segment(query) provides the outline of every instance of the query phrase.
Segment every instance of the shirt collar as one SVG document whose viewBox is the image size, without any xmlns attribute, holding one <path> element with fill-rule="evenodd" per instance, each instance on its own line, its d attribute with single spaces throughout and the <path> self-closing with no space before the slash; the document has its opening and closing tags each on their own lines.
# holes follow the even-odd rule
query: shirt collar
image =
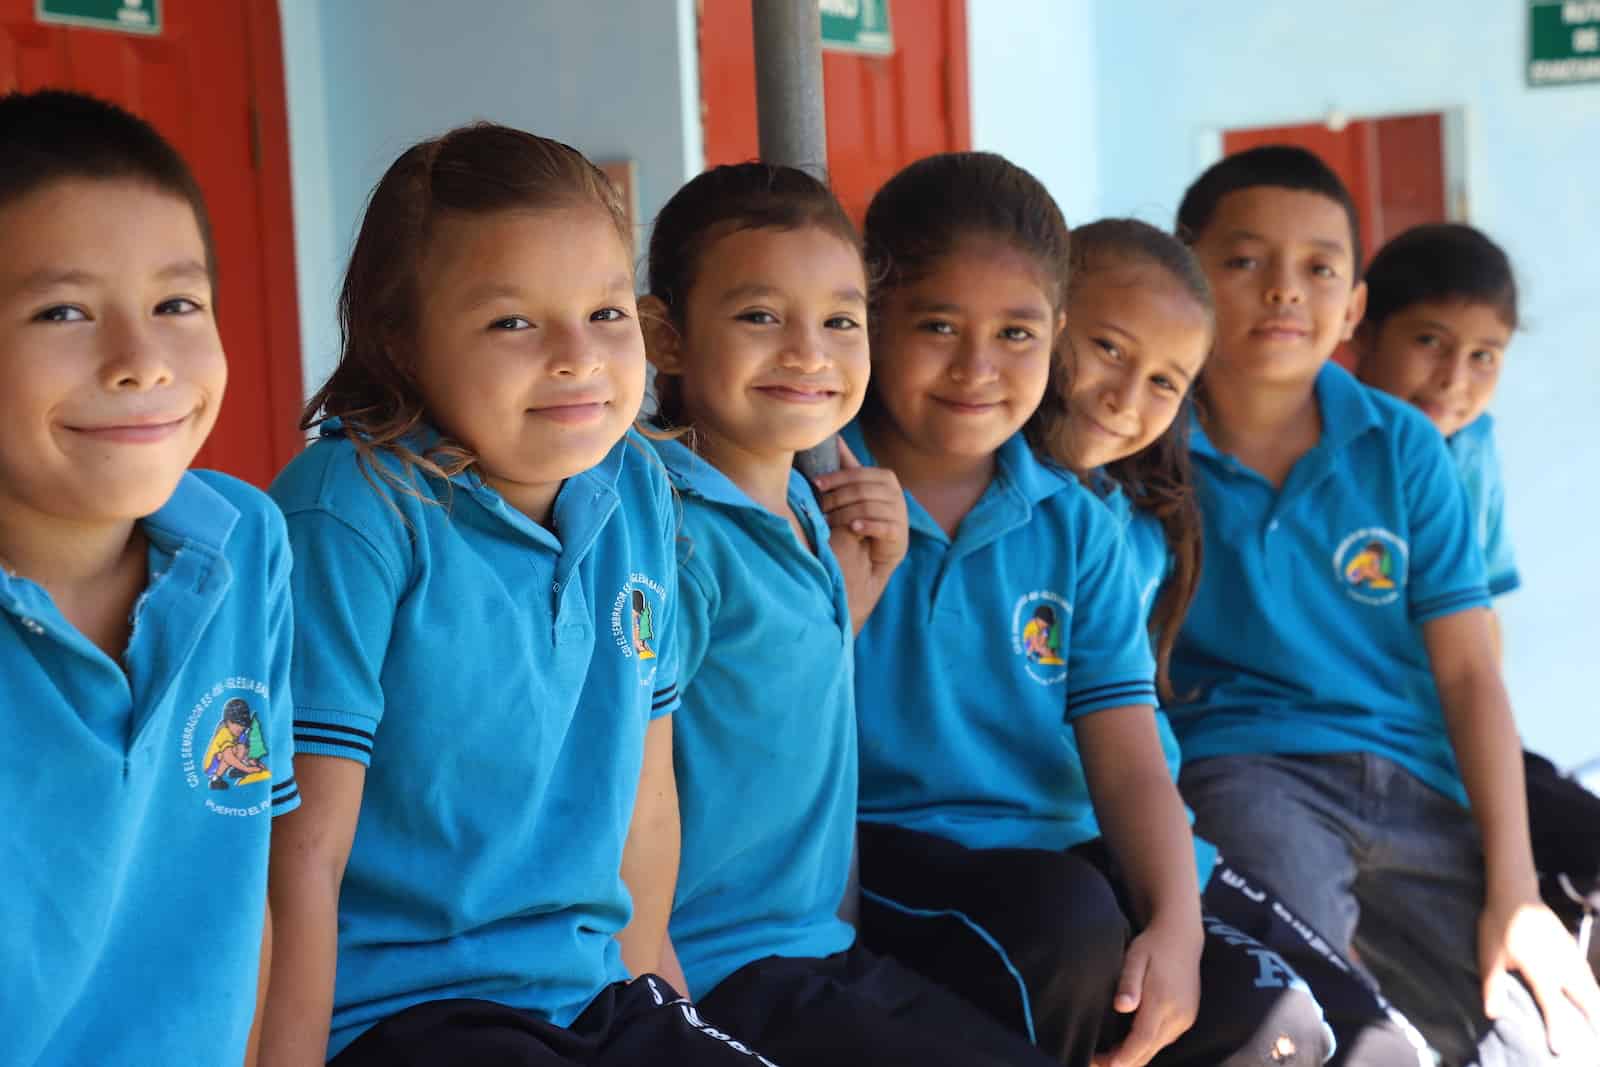
<svg viewBox="0 0 1600 1067">
<path fill-rule="evenodd" d="M 773 513 L 752 498 L 723 472 L 684 444 L 681 439 L 651 441 L 667 470 L 675 488 L 683 493 L 723 507 L 754 512 L 771 517 Z M 791 469 L 787 494 L 788 501 L 800 519 L 807 524 L 814 538 L 821 544 L 826 542 L 828 534 L 827 524 L 810 485 L 799 471 Z"/>
<path fill-rule="evenodd" d="M 1321 368 L 1314 382 L 1314 393 L 1322 419 L 1322 434 L 1315 448 L 1328 452 L 1340 450 L 1372 428 L 1381 425 L 1381 416 L 1368 388 L 1342 367 L 1330 361 Z M 1213 459 L 1222 459 L 1224 455 L 1208 437 L 1200 420 L 1197 409 L 1190 413 L 1191 452 Z"/>
</svg>

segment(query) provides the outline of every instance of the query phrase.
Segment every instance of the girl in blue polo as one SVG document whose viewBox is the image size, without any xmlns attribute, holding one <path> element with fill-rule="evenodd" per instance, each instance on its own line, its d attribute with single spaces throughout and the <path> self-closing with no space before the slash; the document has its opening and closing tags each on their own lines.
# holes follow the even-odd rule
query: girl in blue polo
<svg viewBox="0 0 1600 1067">
<path fill-rule="evenodd" d="M 1104 219 L 1074 230 L 1066 328 L 1046 395 L 1028 429 L 1029 437 L 1044 452 L 1085 480 L 1117 519 L 1137 580 L 1157 661 L 1158 688 L 1164 701 L 1174 698 L 1168 671 L 1173 645 L 1200 578 L 1202 524 L 1187 450 L 1195 387 L 1213 341 L 1211 289 L 1194 254 L 1172 235 L 1135 219 Z M 1197 1032 L 1220 1004 L 1238 1017 L 1240 998 L 1277 995 L 1271 984 L 1259 985 L 1259 962 L 1272 952 L 1309 983 L 1336 1037 L 1335 1064 L 1417 1064 L 1421 1036 L 1316 932 L 1255 879 L 1218 857 L 1214 846 L 1198 836 L 1194 839 L 1207 939 L 1202 958 L 1202 999 Z M 1165 714 L 1155 715 L 1170 774 L 1177 779 L 1180 750 Z"/>
<path fill-rule="evenodd" d="M 856 822 L 857 756 L 853 662 L 854 633 L 905 550 L 905 508 L 892 472 L 852 464 L 820 481 L 821 501 L 794 467 L 795 452 L 816 446 L 839 430 L 859 409 L 868 376 L 867 285 L 856 230 L 826 187 L 799 170 L 753 163 L 715 168 L 689 182 L 666 204 L 654 226 L 649 259 L 651 294 L 642 302 L 662 424 L 686 433 L 655 444 L 682 499 L 677 622 L 681 702 L 674 733 L 684 844 L 670 933 L 691 989 L 702 1009 L 786 1066 L 1046 1064 L 1051 1060 L 978 1010 L 889 959 L 864 951 L 839 913 L 847 884 Z"/>
<path fill-rule="evenodd" d="M 404 152 L 374 189 L 340 297 L 345 349 L 337 368 L 306 409 L 320 436 L 274 483 L 296 553 L 295 735 L 306 756 L 304 811 L 275 845 L 272 887 L 278 969 L 270 994 L 263 1053 L 265 1063 L 742 1064 L 766 1061 L 706 1022 L 655 971 L 676 972 L 666 926 L 679 849 L 669 716 L 678 708 L 673 496 L 657 460 L 631 426 L 642 398 L 645 367 L 625 218 L 605 176 L 571 147 L 488 123 L 459 129 Z"/>
<path fill-rule="evenodd" d="M 875 278 L 873 383 L 861 416 L 846 434 L 857 456 L 895 470 L 908 495 L 910 549 L 857 641 L 861 766 L 863 935 L 870 947 L 898 956 L 1015 1025 L 1067 1063 L 1085 1062 L 1098 1048 L 1111 1063 L 1274 1063 L 1290 1049 L 1301 1062 L 1320 1063 L 1327 1047 L 1315 1004 L 1275 956 L 1230 953 L 1251 968 L 1192 1031 L 1200 996 L 1203 933 L 1194 844 L 1157 732 L 1155 678 L 1139 588 L 1117 520 L 1071 472 L 1039 457 L 1021 433 L 1046 391 L 1069 272 L 1069 236 L 1053 201 L 1035 179 L 996 155 L 959 154 L 929 158 L 901 172 L 874 197 L 865 226 L 870 278 Z M 1190 362 L 1204 349 L 1205 314 L 1190 308 L 1203 335 L 1185 339 Z M 1074 852 L 1104 835 L 1110 856 Z M 1263 973 L 1274 988 L 1259 993 L 1252 984 Z"/>
</svg>

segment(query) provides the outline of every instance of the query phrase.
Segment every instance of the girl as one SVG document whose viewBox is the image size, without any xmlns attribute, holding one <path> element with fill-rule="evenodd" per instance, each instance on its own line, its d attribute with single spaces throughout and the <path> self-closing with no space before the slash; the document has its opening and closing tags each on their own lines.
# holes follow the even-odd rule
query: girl
<svg viewBox="0 0 1600 1067">
<path fill-rule="evenodd" d="M 665 206 L 655 225 L 648 262 L 652 294 L 642 302 L 663 421 L 692 429 L 694 448 L 674 439 L 655 444 L 683 500 L 678 602 L 681 706 L 674 738 L 685 844 L 671 925 L 672 939 L 700 1005 L 787 1066 L 1047 1064 L 1050 1059 L 979 1011 L 894 962 L 865 952 L 837 914 L 846 886 L 856 819 L 856 730 L 852 682 L 854 634 L 905 551 L 905 505 L 892 471 L 853 464 L 824 479 L 821 505 L 793 465 L 795 454 L 835 434 L 859 409 L 867 378 L 866 283 L 856 231 L 826 187 L 798 170 L 754 163 L 715 168 L 690 182 Z"/>
<path fill-rule="evenodd" d="M 1210 288 L 1193 253 L 1173 236 L 1135 219 L 1106 219 L 1074 230 L 1066 330 L 1045 398 L 1027 431 L 1036 445 L 1091 486 L 1116 517 L 1149 615 L 1149 632 L 1156 651 L 1158 686 L 1164 700 L 1173 697 L 1168 672 L 1172 646 L 1200 578 L 1201 524 L 1188 459 L 1188 437 L 1195 383 L 1211 345 L 1213 330 Z M 1266 944 L 1310 982 L 1336 1036 L 1335 1064 L 1417 1064 L 1421 1037 L 1307 925 L 1240 871 L 1218 862 L 1214 846 L 1194 838 L 1210 951 L 1202 955 L 1202 1021 L 1210 1004 L 1204 994 L 1239 988 L 1239 973 L 1251 974 Z M 1180 752 L 1164 712 L 1155 715 L 1170 773 L 1176 780 Z"/>
<path fill-rule="evenodd" d="M 672 497 L 643 440 L 628 431 L 642 398 L 645 360 L 633 293 L 628 232 L 612 188 L 594 166 L 568 146 L 503 127 L 477 124 L 406 150 L 376 186 L 359 234 L 340 298 L 345 350 L 333 375 L 308 405 L 305 424 L 322 435 L 273 485 L 297 554 L 295 692 L 303 813 L 273 844 L 272 896 L 280 966 L 269 994 L 262 1060 L 268 1064 L 638 1064 L 750 1064 L 752 1053 L 705 1024 L 652 970 L 676 970 L 665 929 L 679 846 L 669 716 L 677 707 Z"/>
<path fill-rule="evenodd" d="M 1028 1032 L 1065 1062 L 1080 1063 L 1115 1041 L 1100 1063 L 1143 1064 L 1184 1034 L 1196 1016 L 1203 937 L 1191 836 L 1156 730 L 1154 675 L 1136 586 L 1113 517 L 1070 474 L 1037 459 L 1019 432 L 1041 402 L 1061 321 L 1069 242 L 1059 211 L 1038 181 L 995 155 L 957 154 L 915 163 L 882 188 L 868 211 L 866 241 L 874 294 L 874 377 L 866 408 L 847 436 L 857 456 L 894 469 L 907 491 L 911 533 L 909 553 L 858 640 L 857 691 L 861 722 L 863 932 L 869 946 L 897 955 Z M 1164 1056 L 1162 1062 L 1322 1062 L 1325 1044 L 1314 1003 L 1276 968 L 1267 972 L 1276 987 L 1227 1009 Z M 1067 851 L 1100 836 L 1103 822 L 1125 904 L 1096 865 Z M 1132 1022 L 1119 1042 L 1114 1012 Z"/>
</svg>

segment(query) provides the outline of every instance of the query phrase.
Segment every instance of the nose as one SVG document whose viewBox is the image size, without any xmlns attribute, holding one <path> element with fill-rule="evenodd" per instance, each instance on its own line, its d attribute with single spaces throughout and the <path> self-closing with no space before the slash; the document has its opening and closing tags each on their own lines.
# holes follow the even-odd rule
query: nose
<svg viewBox="0 0 1600 1067">
<path fill-rule="evenodd" d="M 548 372 L 555 376 L 581 378 L 597 373 L 603 362 L 598 347 L 590 342 L 582 328 L 550 324 L 547 328 L 551 334 L 545 344 Z"/>
<path fill-rule="evenodd" d="M 1102 401 L 1110 412 L 1119 412 L 1132 408 L 1136 402 L 1136 395 L 1138 383 L 1137 376 L 1131 373 L 1124 372 L 1108 376 L 1102 388 L 1101 395 Z"/>
<path fill-rule="evenodd" d="M 106 347 L 100 370 L 102 383 L 106 389 L 119 392 L 143 392 L 172 384 L 174 377 L 172 362 L 169 352 L 148 321 L 141 317 L 110 312 L 103 316 L 103 339 Z"/>
<path fill-rule="evenodd" d="M 1287 263 L 1275 262 L 1269 269 L 1266 275 L 1267 286 L 1264 295 L 1266 302 L 1271 306 L 1297 305 L 1303 302 L 1304 296 L 1302 287 Z"/>
<path fill-rule="evenodd" d="M 1449 392 L 1465 386 L 1468 381 L 1468 363 L 1470 356 L 1469 346 L 1460 345 L 1446 348 L 1440 354 L 1436 376 L 1436 382 L 1441 390 Z"/>
<path fill-rule="evenodd" d="M 948 369 L 949 378 L 960 384 L 978 384 L 990 381 L 997 377 L 996 363 L 983 340 L 969 333 L 962 338 Z"/>
<path fill-rule="evenodd" d="M 802 374 L 814 373 L 824 369 L 828 361 L 820 329 L 801 321 L 794 321 L 785 331 L 779 357 L 780 366 Z"/>
</svg>

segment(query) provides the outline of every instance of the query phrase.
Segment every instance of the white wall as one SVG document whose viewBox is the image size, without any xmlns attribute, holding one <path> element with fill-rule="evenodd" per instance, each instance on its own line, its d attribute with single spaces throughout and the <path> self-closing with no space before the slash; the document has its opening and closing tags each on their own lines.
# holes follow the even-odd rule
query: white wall
<svg viewBox="0 0 1600 1067">
<path fill-rule="evenodd" d="M 1096 5 L 1090 0 L 968 0 L 969 63 L 973 148 L 999 152 L 1035 174 L 1051 190 L 1071 226 L 1092 220 L 1099 213 L 1100 177 L 1097 167 L 1098 121 L 1098 75 L 1094 54 Z"/>
<path fill-rule="evenodd" d="M 492 119 L 566 141 L 595 159 L 635 158 L 641 222 L 651 219 L 667 197 L 701 166 L 694 0 L 450 0 L 446 3 L 395 3 L 390 0 L 280 0 L 286 54 L 305 382 L 308 393 L 323 381 L 338 355 L 335 304 L 340 277 L 368 194 L 384 170 L 409 144 L 473 119 Z"/>
<path fill-rule="evenodd" d="M 1507 637 L 1507 674 L 1526 741 L 1566 766 L 1600 754 L 1600 702 L 1593 669 L 1600 637 L 1600 496 L 1590 488 L 1600 465 L 1600 437 L 1593 429 L 1600 385 L 1600 86 L 1528 89 L 1523 78 L 1528 6 L 1518 0 L 1341 0 L 1336 4 L 1264 4 L 1256 0 L 1101 0 L 1095 7 L 1100 205 L 1107 213 L 1134 213 L 1168 226 L 1184 187 L 1216 153 L 1221 128 L 1315 121 L 1336 107 L 1355 117 L 1458 107 L 1464 109 L 1469 220 L 1502 241 L 1520 270 L 1527 330 L 1513 345 L 1495 408 L 1501 431 L 1512 528 L 1525 587 L 1501 602 Z"/>
</svg>

